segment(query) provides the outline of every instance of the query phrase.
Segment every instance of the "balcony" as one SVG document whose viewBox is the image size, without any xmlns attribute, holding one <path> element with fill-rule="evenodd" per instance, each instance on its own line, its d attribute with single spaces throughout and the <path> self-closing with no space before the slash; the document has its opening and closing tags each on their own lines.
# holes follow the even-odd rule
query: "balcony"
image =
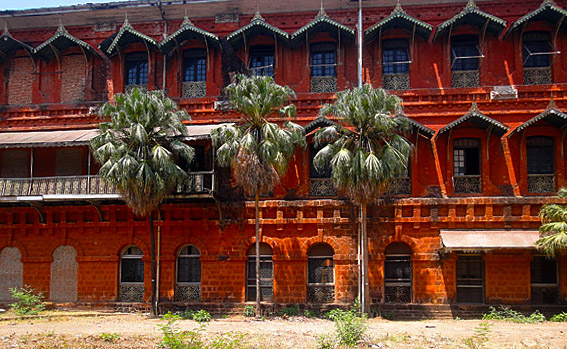
<svg viewBox="0 0 567 349">
<path fill-rule="evenodd" d="M 556 191 L 555 185 L 554 174 L 528 174 L 528 193 L 552 193 Z"/>
<path fill-rule="evenodd" d="M 0 178 L 0 201 L 31 201 L 77 199 L 110 198 L 118 198 L 119 194 L 115 187 L 110 184 L 105 182 L 101 177 L 94 175 L 84 175 L 80 176 L 39 177 L 31 178 Z M 214 174 L 212 171 L 191 173 L 186 180 L 178 185 L 174 196 L 201 195 L 211 195 L 214 188 Z"/>
<path fill-rule="evenodd" d="M 479 175 L 463 175 L 461 176 L 454 176 L 453 178 L 454 192 L 461 194 L 473 194 L 482 193 L 481 176 Z"/>
</svg>

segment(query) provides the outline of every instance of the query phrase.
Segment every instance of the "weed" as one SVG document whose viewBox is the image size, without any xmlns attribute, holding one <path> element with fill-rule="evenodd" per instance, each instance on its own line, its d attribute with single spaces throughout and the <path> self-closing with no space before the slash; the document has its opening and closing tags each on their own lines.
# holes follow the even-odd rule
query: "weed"
<svg viewBox="0 0 567 349">
<path fill-rule="evenodd" d="M 44 297 L 41 293 L 35 293 L 35 290 L 27 285 L 21 288 L 10 288 L 11 295 L 17 302 L 10 304 L 11 308 L 16 314 L 21 315 L 33 315 L 37 314 L 45 309 L 45 305 L 43 301 Z"/>
<path fill-rule="evenodd" d="M 162 317 L 167 322 L 164 324 L 158 325 L 158 327 L 162 333 L 163 337 L 159 344 L 160 347 L 172 349 L 183 349 L 187 348 L 191 349 L 202 348 L 204 344 L 201 338 L 201 332 L 204 331 L 204 324 L 195 330 L 191 331 L 181 331 L 175 327 L 175 322 L 182 318 L 178 315 L 174 315 L 169 312 Z"/>
<path fill-rule="evenodd" d="M 336 309 L 333 309 L 324 314 L 324 317 L 332 321 L 336 321 L 340 318 L 343 317 L 346 312 L 346 311 L 343 310 L 338 308 L 334 308 Z"/>
<path fill-rule="evenodd" d="M 410 336 L 405 334 L 393 335 L 388 334 L 384 339 L 384 341 L 387 341 L 395 343 L 406 343 L 410 341 L 411 339 L 411 337 Z"/>
<path fill-rule="evenodd" d="M 518 323 L 540 323 L 545 321 L 545 316 L 537 310 L 529 316 L 527 317 L 521 313 L 512 309 L 502 306 L 498 310 L 491 306 L 489 314 L 483 314 L 482 320 L 495 320 L 508 321 Z"/>
<path fill-rule="evenodd" d="M 339 344 L 345 345 L 351 347 L 357 345 L 362 338 L 364 334 L 367 329 L 366 320 L 366 316 L 359 317 L 358 314 L 353 311 L 349 311 L 343 313 L 335 322 L 336 334 Z"/>
<path fill-rule="evenodd" d="M 212 339 L 211 339 L 210 343 L 205 347 L 215 349 L 230 349 L 237 348 L 241 347 L 241 342 L 244 337 L 244 334 L 235 330 L 234 332 L 226 332 L 228 333 L 218 335 Z"/>
<path fill-rule="evenodd" d="M 304 316 L 308 317 L 309 318 L 314 318 L 319 316 L 319 312 L 312 310 L 307 309 L 305 310 L 304 311 Z"/>
<path fill-rule="evenodd" d="M 191 310 L 185 310 L 187 311 L 177 312 L 174 314 L 177 315 L 181 317 L 183 319 L 188 319 L 192 320 L 194 317 L 195 311 Z"/>
<path fill-rule="evenodd" d="M 244 308 L 243 316 L 244 315 L 246 317 L 253 317 L 255 316 L 255 312 L 254 307 L 250 305 L 246 305 Z"/>
<path fill-rule="evenodd" d="M 120 335 L 117 333 L 106 333 L 104 332 L 99 335 L 99 337 L 100 339 L 107 342 L 113 343 L 120 338 Z"/>
<path fill-rule="evenodd" d="M 328 334 L 321 334 L 317 339 L 317 349 L 333 349 L 335 346 L 335 340 L 332 335 Z"/>
<path fill-rule="evenodd" d="M 394 319 L 395 321 L 395 312 L 393 311 L 389 311 L 381 313 L 381 317 L 387 320 L 393 321 Z"/>
<path fill-rule="evenodd" d="M 557 314 L 553 315 L 550 319 L 550 321 L 555 322 L 567 322 L 567 313 L 565 312 L 564 312 Z"/>
<path fill-rule="evenodd" d="M 473 349 L 481 348 L 485 347 L 486 343 L 489 339 L 488 337 L 490 333 L 490 324 L 486 322 L 480 322 L 478 326 L 475 329 L 475 334 L 472 336 L 464 339 L 463 342 L 466 347 Z"/>
<path fill-rule="evenodd" d="M 298 304 L 295 304 L 289 307 L 285 307 L 280 310 L 280 316 L 285 317 L 289 317 L 298 316 L 299 314 L 299 308 Z"/>
<path fill-rule="evenodd" d="M 193 314 L 193 320 L 194 320 L 200 323 L 204 322 L 208 322 L 211 320 L 211 316 L 209 312 L 206 310 L 200 310 Z"/>
</svg>

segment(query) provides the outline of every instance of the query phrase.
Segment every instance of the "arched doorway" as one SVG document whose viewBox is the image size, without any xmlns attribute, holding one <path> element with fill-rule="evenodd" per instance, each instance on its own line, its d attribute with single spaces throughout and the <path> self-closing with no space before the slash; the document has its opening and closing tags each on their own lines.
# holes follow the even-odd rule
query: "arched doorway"
<svg viewBox="0 0 567 349">
<path fill-rule="evenodd" d="M 327 244 L 321 243 L 310 247 L 307 253 L 308 257 L 307 299 L 308 302 L 313 303 L 331 303 L 335 301 L 334 263 L 333 259 L 334 255 L 334 251 L 332 247 Z"/>
<path fill-rule="evenodd" d="M 385 249 L 384 276 L 384 298 L 386 303 L 410 303 L 412 300 L 412 267 L 411 256 L 412 252 L 410 247 L 406 244 L 401 242 L 393 242 Z"/>
<path fill-rule="evenodd" d="M 273 262 L 272 258 L 273 252 L 271 247 L 265 243 L 260 243 L 260 290 L 261 294 L 260 300 L 269 302 L 273 301 Z M 256 301 L 256 252 L 255 245 L 251 245 L 247 252 L 248 259 L 247 260 L 247 274 L 246 301 Z"/>
<path fill-rule="evenodd" d="M 5 247 L 0 253 L 0 300 L 13 300 L 11 295 L 10 288 L 19 288 L 23 287 L 23 264 L 21 261 L 21 253 L 17 247 Z"/>
<path fill-rule="evenodd" d="M 77 281 L 78 265 L 76 261 L 77 254 L 75 250 L 72 246 L 58 246 L 53 253 L 53 260 L 51 264 L 50 289 L 50 300 L 56 302 L 77 302 Z"/>
</svg>

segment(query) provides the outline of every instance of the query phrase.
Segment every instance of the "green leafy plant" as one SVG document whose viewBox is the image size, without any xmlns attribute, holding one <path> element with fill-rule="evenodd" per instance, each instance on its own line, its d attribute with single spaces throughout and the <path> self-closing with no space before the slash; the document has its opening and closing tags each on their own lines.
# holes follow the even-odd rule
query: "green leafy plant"
<svg viewBox="0 0 567 349">
<path fill-rule="evenodd" d="M 472 348 L 474 349 L 481 348 L 485 347 L 487 342 L 489 338 L 490 328 L 490 324 L 486 322 L 480 322 L 478 326 L 475 329 L 475 334 L 472 336 L 464 339 L 463 342 L 468 348 Z"/>
<path fill-rule="evenodd" d="M 186 310 L 184 311 L 176 312 L 175 315 L 177 315 L 183 319 L 188 319 L 192 320 L 194 318 L 195 312 L 196 311 L 190 310 Z"/>
<path fill-rule="evenodd" d="M 99 337 L 100 339 L 107 342 L 113 343 L 120 338 L 120 335 L 117 333 L 108 333 L 104 332 L 99 335 Z"/>
<path fill-rule="evenodd" d="M 298 304 L 295 304 L 289 307 L 285 307 L 280 310 L 280 316 L 285 317 L 289 317 L 298 316 L 299 314 L 299 308 Z"/>
<path fill-rule="evenodd" d="M 240 332 L 236 331 L 229 331 L 229 332 L 215 336 L 206 347 L 213 349 L 230 349 L 237 348 L 241 347 L 242 343 L 242 339 L 244 338 L 244 334 Z"/>
<path fill-rule="evenodd" d="M 563 313 L 556 314 L 551 317 L 549 321 L 556 322 L 567 322 L 567 313 L 565 312 L 561 312 Z"/>
<path fill-rule="evenodd" d="M 16 314 L 21 315 L 33 315 L 37 314 L 45 309 L 45 303 L 43 302 L 44 296 L 40 293 L 36 293 L 34 289 L 27 285 L 21 288 L 11 288 L 10 291 L 12 296 L 17 302 L 10 304 L 11 308 Z"/>
<path fill-rule="evenodd" d="M 209 312 L 206 310 L 200 310 L 193 314 L 193 320 L 194 320 L 201 323 L 204 322 L 208 322 L 211 320 L 211 316 Z"/>
<path fill-rule="evenodd" d="M 250 305 L 246 305 L 244 308 L 243 315 L 246 317 L 253 317 L 255 316 L 255 312 L 254 307 Z"/>
<path fill-rule="evenodd" d="M 205 325 L 203 324 L 195 330 L 189 331 L 181 331 L 175 326 L 175 322 L 182 318 L 169 312 L 161 318 L 166 322 L 157 326 L 162 333 L 163 337 L 159 344 L 160 347 L 172 349 L 192 349 L 203 348 L 205 344 L 202 340 L 201 334 L 204 330 Z"/>
<path fill-rule="evenodd" d="M 304 312 L 304 316 L 305 316 L 309 318 L 315 318 L 319 316 L 319 312 L 314 310 L 305 309 Z"/>
<path fill-rule="evenodd" d="M 502 306 L 498 309 L 491 306 L 489 314 L 483 314 L 482 320 L 493 320 L 508 321 L 518 323 L 540 323 L 545 321 L 545 316 L 537 310 L 530 315 L 531 316 L 526 316 L 519 312 L 509 308 Z"/>
<path fill-rule="evenodd" d="M 339 343 L 340 344 L 352 347 L 358 344 L 358 343 L 362 338 L 367 329 L 366 320 L 365 314 L 358 316 L 358 314 L 352 311 L 348 311 L 343 313 L 335 322 L 336 335 Z"/>
<path fill-rule="evenodd" d="M 339 308 L 334 308 L 336 309 L 333 309 L 324 314 L 324 317 L 332 321 L 336 321 L 344 315 L 347 312 Z"/>
<path fill-rule="evenodd" d="M 320 349 L 332 349 L 335 347 L 336 341 L 334 337 L 332 335 L 328 334 L 321 334 L 317 339 L 317 348 Z"/>
</svg>

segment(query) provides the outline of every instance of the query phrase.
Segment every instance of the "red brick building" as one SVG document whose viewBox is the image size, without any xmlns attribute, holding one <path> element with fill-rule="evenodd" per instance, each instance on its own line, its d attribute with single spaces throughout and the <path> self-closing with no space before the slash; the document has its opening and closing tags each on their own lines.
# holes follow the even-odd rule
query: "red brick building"
<svg viewBox="0 0 567 349">
<path fill-rule="evenodd" d="M 141 305 L 150 297 L 149 234 L 144 218 L 134 216 L 113 189 L 101 181 L 87 145 L 98 125 L 93 110 L 117 93 L 138 85 L 148 90 L 163 89 L 191 114 L 187 142 L 195 147 L 198 157 L 186 186 L 161 205 L 159 251 L 159 298 L 163 306 L 238 307 L 255 298 L 254 270 L 246 267 L 254 258 L 254 204 L 229 182 L 229 170 L 215 167 L 209 134 L 215 126 L 238 119 L 227 107 L 222 92 L 234 71 L 270 75 L 296 92 L 297 122 L 305 126 L 310 141 L 314 131 L 335 121 L 317 117 L 320 106 L 333 100 L 333 92 L 357 86 L 357 1 L 326 0 L 324 6 L 297 0 L 282 2 L 141 1 L 0 12 L 0 22 L 6 25 L 0 40 L 0 197 L 0 300 L 9 301 L 8 288 L 30 285 L 55 303 L 109 306 Z M 542 203 L 558 202 L 554 192 L 566 184 L 567 66 L 566 3 L 547 1 L 400 1 L 363 1 L 363 79 L 403 98 L 403 113 L 412 119 L 413 131 L 408 136 L 415 146 L 407 175 L 395 180 L 389 193 L 369 210 L 370 295 L 375 309 L 461 312 L 498 303 L 546 310 L 567 301 L 567 259 L 546 260 L 534 248 Z M 261 199 L 262 271 L 262 300 L 275 306 L 296 303 L 309 307 L 351 303 L 357 295 L 357 209 L 310 165 L 314 147 L 296 153 L 286 176 L 270 196 Z"/>
</svg>

